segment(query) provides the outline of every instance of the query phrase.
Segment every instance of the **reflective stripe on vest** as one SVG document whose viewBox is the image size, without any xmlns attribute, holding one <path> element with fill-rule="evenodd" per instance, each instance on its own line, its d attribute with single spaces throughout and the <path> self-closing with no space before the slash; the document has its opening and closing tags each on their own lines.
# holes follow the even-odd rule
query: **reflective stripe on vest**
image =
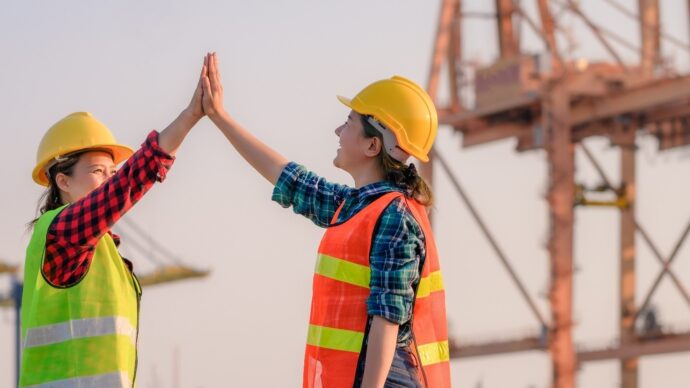
<svg viewBox="0 0 690 388">
<path fill-rule="evenodd" d="M 118 372 L 114 373 L 111 373 L 99 375 L 82 377 L 56 381 L 42 384 L 27 386 L 27 388 L 72 388 L 76 387 L 83 388 L 121 388 L 130 387 L 131 385 L 129 376 L 124 372 Z"/>
<path fill-rule="evenodd" d="M 360 353 L 364 337 L 364 333 L 348 330 L 324 327 L 325 326 L 309 325 L 308 336 L 307 343 L 310 345 L 330 349 L 351 352 Z"/>
<path fill-rule="evenodd" d="M 317 260 L 315 272 L 320 275 L 354 285 L 366 288 L 369 288 L 370 278 L 371 271 L 369 267 L 350 262 L 337 258 L 323 254 L 319 254 Z"/>
<path fill-rule="evenodd" d="M 316 273 L 322 276 L 357 286 L 369 288 L 369 281 L 371 278 L 371 269 L 366 266 L 354 263 L 323 254 L 319 254 L 316 263 Z M 417 288 L 417 298 L 424 298 L 430 295 L 432 292 L 443 291 L 445 288 L 443 284 L 443 277 L 440 271 L 435 271 L 424 277 L 419 280 L 419 285 Z"/>
<path fill-rule="evenodd" d="M 22 349 L 47 345 L 76 339 L 109 335 L 121 335 L 129 337 L 134 345 L 136 344 L 136 330 L 126 317 L 107 317 L 76 319 L 61 323 L 36 327 L 28 329 L 22 345 Z"/>
<path fill-rule="evenodd" d="M 420 358 L 422 365 L 426 366 L 449 361 L 449 346 L 448 341 L 442 341 L 440 342 L 430 343 L 417 346 Z"/>
<path fill-rule="evenodd" d="M 371 271 L 369 267 L 350 262 L 324 254 L 319 254 L 317 260 L 315 272 L 320 275 L 336 280 L 369 289 Z M 441 271 L 436 271 L 420 279 L 416 298 L 423 298 L 429 296 L 431 293 L 444 290 L 444 286 Z"/>
<path fill-rule="evenodd" d="M 441 291 L 445 289 L 442 276 L 441 271 L 436 271 L 431 273 L 427 276 L 421 278 L 418 286 L 416 298 L 421 298 L 428 297 L 431 293 Z"/>
</svg>

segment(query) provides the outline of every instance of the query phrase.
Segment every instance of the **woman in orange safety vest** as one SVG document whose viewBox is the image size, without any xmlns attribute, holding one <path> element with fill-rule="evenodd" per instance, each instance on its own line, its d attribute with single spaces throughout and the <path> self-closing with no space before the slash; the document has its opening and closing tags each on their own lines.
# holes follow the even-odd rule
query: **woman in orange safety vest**
<svg viewBox="0 0 690 388">
<path fill-rule="evenodd" d="M 351 99 L 338 97 L 340 101 L 351 109 L 346 122 L 335 130 L 340 145 L 333 163 L 354 177 L 354 188 L 329 182 L 297 164 L 290 162 L 249 133 L 224 110 L 222 89 L 215 54 L 208 54 L 208 72 L 203 77 L 203 106 L 205 112 L 237 150 L 258 172 L 274 185 L 273 200 L 285 207 L 292 206 L 294 211 L 307 217 L 326 230 L 318 250 L 318 258 L 313 281 L 311 310 L 304 363 L 303 384 L 304 388 L 371 387 L 450 387 L 450 377 L 444 293 L 437 252 L 426 209 L 432 202 L 432 193 L 412 164 L 406 164 L 410 156 L 426 162 L 437 131 L 437 114 L 433 103 L 424 90 L 411 81 L 398 76 L 372 83 Z"/>
</svg>

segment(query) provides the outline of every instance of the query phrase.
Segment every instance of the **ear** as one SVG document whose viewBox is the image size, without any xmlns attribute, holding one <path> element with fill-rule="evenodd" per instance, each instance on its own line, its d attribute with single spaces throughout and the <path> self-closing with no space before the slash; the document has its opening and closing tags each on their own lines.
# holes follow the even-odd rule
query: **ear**
<svg viewBox="0 0 690 388">
<path fill-rule="evenodd" d="M 368 145 L 365 154 L 370 157 L 376 157 L 382 150 L 382 141 L 378 137 L 374 136 L 370 138 L 367 138 Z"/>
<path fill-rule="evenodd" d="M 69 178 L 66 174 L 62 173 L 58 173 L 55 178 L 55 180 L 56 184 L 60 191 L 67 192 L 69 192 L 70 186 Z"/>
</svg>

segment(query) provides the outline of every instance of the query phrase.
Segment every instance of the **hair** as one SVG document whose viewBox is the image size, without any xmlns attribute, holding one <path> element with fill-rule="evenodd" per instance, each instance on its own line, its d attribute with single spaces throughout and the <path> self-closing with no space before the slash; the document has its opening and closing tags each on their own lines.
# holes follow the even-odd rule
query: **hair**
<svg viewBox="0 0 690 388">
<path fill-rule="evenodd" d="M 74 167 L 79 160 L 81 155 L 84 152 L 79 152 L 67 156 L 51 166 L 46 173 L 49 181 L 48 188 L 41 196 L 39 199 L 37 207 L 38 216 L 28 224 L 29 228 L 34 226 L 42 214 L 46 213 L 48 211 L 56 209 L 63 205 L 60 193 L 60 190 L 56 182 L 56 176 L 61 173 L 71 177 Z"/>
<path fill-rule="evenodd" d="M 415 165 L 411 163 L 407 165 L 392 158 L 385 150 L 382 145 L 381 151 L 377 157 L 379 164 L 383 171 L 386 180 L 403 189 L 406 195 L 416 200 L 426 207 L 431 207 L 433 204 L 433 194 L 431 189 L 424 180 L 418 173 Z M 361 120 L 364 132 L 364 136 L 368 138 L 376 137 L 380 139 L 383 146 L 383 135 L 367 121 L 367 116 L 361 114 Z"/>
</svg>

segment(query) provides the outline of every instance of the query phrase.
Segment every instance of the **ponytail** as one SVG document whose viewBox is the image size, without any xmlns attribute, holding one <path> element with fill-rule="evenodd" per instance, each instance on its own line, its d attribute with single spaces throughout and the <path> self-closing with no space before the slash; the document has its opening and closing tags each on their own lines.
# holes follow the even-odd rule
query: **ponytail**
<svg viewBox="0 0 690 388">
<path fill-rule="evenodd" d="M 406 196 L 414 199 L 426 207 L 431 207 L 433 204 L 433 194 L 431 189 L 424 180 L 418 173 L 415 165 L 411 163 L 407 165 L 392 158 L 383 148 L 377 157 L 380 165 L 384 172 L 386 180 L 401 188 L 405 191 Z M 361 118 L 365 137 L 378 137 L 383 144 L 383 135 L 366 120 L 366 116 L 362 115 Z"/>
</svg>

